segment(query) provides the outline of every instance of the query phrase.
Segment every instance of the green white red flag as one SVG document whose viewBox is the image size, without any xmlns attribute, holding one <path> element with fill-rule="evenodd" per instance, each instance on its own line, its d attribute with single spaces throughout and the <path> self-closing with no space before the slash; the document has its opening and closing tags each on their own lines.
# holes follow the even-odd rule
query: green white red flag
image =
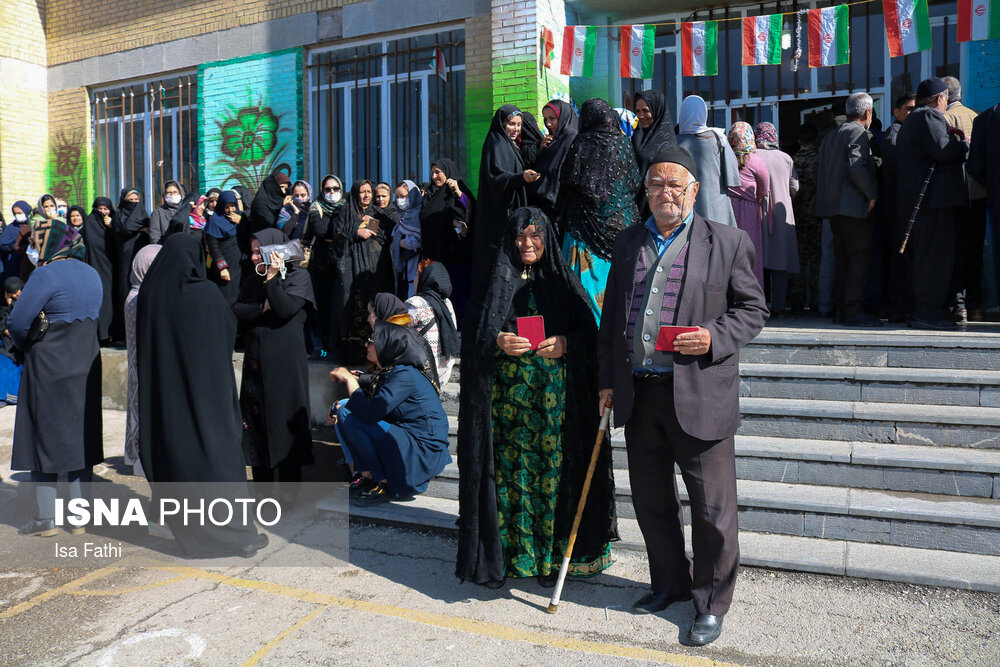
<svg viewBox="0 0 1000 667">
<path fill-rule="evenodd" d="M 1000 0 L 958 0 L 958 14 L 957 37 L 958 42 L 993 39 L 1000 38 Z"/>
<path fill-rule="evenodd" d="M 655 25 L 627 25 L 620 28 L 620 73 L 623 78 L 651 79 L 653 75 L 654 51 L 656 29 Z"/>
<path fill-rule="evenodd" d="M 552 62 L 555 56 L 555 48 L 554 35 L 551 29 L 547 27 L 542 29 L 542 35 L 544 58 L 543 63 L 545 67 L 550 68 L 552 67 Z"/>
<path fill-rule="evenodd" d="M 928 9 L 927 0 L 883 0 L 883 6 L 890 57 L 895 57 L 930 49 L 932 45 L 931 32 Z"/>
<path fill-rule="evenodd" d="M 777 14 L 752 17 L 744 17 L 743 22 L 743 46 L 742 65 L 755 65 L 780 64 L 781 46 L 782 14 Z"/>
<path fill-rule="evenodd" d="M 849 9 L 847 4 L 826 8 L 809 10 L 808 19 L 809 67 L 815 67 L 834 66 L 848 64 L 850 60 L 849 31 Z"/>
<path fill-rule="evenodd" d="M 561 74 L 570 76 L 583 77 L 589 77 L 593 76 L 596 48 L 596 26 L 566 26 L 564 33 L 561 64 Z"/>
<path fill-rule="evenodd" d="M 682 22 L 682 64 L 683 76 L 712 76 L 718 74 L 718 53 L 717 49 L 718 25 L 717 21 Z"/>
</svg>

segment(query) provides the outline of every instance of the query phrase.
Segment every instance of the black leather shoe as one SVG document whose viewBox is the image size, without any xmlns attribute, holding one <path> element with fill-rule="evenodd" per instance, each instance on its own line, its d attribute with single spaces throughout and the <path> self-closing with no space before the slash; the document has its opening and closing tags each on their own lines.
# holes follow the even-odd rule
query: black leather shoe
<svg viewBox="0 0 1000 667">
<path fill-rule="evenodd" d="M 554 571 L 547 575 L 538 575 L 536 577 L 538 584 L 544 588 L 550 588 L 554 587 L 558 579 L 559 575 L 558 571 Z"/>
<path fill-rule="evenodd" d="M 28 536 L 51 537 L 57 535 L 58 531 L 54 523 L 54 519 L 36 519 L 31 522 L 21 527 L 18 531 L 19 535 Z"/>
<path fill-rule="evenodd" d="M 266 548 L 269 544 L 269 539 L 267 535 L 263 533 L 259 533 L 255 542 L 242 549 L 241 557 L 246 558 L 253 558 L 259 550 Z"/>
<path fill-rule="evenodd" d="M 502 588 L 506 583 L 506 577 L 496 580 L 490 580 L 483 583 L 482 585 L 491 590 L 496 590 Z"/>
<path fill-rule="evenodd" d="M 675 602 L 687 601 L 692 599 L 689 592 L 670 594 L 651 591 L 633 603 L 632 608 L 636 613 L 647 614 L 659 612 Z"/>
<path fill-rule="evenodd" d="M 687 644 L 694 646 L 704 646 L 716 640 L 721 634 L 723 622 L 723 617 L 706 614 L 698 614 L 694 620 L 687 636 Z"/>
</svg>

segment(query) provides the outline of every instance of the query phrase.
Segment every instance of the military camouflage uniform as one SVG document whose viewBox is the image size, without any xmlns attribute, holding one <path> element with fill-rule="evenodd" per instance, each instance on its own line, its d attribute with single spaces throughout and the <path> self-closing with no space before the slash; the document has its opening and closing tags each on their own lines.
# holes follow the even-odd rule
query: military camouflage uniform
<svg viewBox="0 0 1000 667">
<path fill-rule="evenodd" d="M 816 190 L 814 163 L 817 157 L 817 148 L 811 144 L 800 148 L 793 157 L 794 167 L 799 176 L 799 189 L 793 200 L 799 258 L 801 269 L 800 274 L 791 276 L 788 291 L 788 306 L 794 309 L 809 308 L 814 312 L 818 310 L 821 249 L 822 220 L 809 215 L 808 211 Z"/>
</svg>

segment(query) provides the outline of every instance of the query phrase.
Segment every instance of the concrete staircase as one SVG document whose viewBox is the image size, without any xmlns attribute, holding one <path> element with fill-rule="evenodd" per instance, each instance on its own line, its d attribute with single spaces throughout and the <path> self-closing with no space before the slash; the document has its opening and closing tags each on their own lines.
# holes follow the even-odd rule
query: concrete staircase
<svg viewBox="0 0 1000 667">
<path fill-rule="evenodd" d="M 985 324 L 969 332 L 927 333 L 906 330 L 861 332 L 835 327 L 817 328 L 769 327 L 741 354 L 741 426 L 736 442 L 742 559 L 745 564 L 1000 592 L 1000 330 Z M 351 512 L 356 517 L 448 531 L 456 530 L 458 469 L 453 463 L 416 500 Z M 623 432 L 615 430 L 611 438 L 622 540 L 614 548 L 643 549 L 632 506 Z M 453 454 L 457 427 L 457 376 L 441 394 L 451 421 Z M 678 486 L 686 503 L 687 493 L 678 474 Z"/>
</svg>

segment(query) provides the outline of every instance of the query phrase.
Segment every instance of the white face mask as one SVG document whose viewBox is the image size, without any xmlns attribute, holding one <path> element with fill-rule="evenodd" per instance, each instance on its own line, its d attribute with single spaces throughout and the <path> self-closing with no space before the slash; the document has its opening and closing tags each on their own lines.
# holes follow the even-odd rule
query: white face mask
<svg viewBox="0 0 1000 667">
<path fill-rule="evenodd" d="M 27 217 L 24 213 L 19 213 L 14 216 L 15 221 L 24 223 L 27 219 Z"/>
<path fill-rule="evenodd" d="M 174 205 L 181 203 L 182 197 L 178 194 L 176 195 L 168 195 L 165 197 L 165 201 L 167 204 Z"/>
<path fill-rule="evenodd" d="M 298 204 L 304 204 L 308 202 L 309 198 L 306 196 L 296 196 L 292 199 Z"/>
<path fill-rule="evenodd" d="M 404 211 L 408 209 L 409 205 L 409 201 L 407 196 L 407 198 L 396 198 L 396 205 L 397 209 Z"/>
<path fill-rule="evenodd" d="M 32 264 L 37 266 L 39 259 L 39 250 L 32 246 L 27 249 L 25 254 L 29 260 Z"/>
<path fill-rule="evenodd" d="M 327 193 L 324 194 L 324 199 L 329 203 L 336 203 L 342 200 L 342 193 L 338 191 L 339 192 Z"/>
</svg>

